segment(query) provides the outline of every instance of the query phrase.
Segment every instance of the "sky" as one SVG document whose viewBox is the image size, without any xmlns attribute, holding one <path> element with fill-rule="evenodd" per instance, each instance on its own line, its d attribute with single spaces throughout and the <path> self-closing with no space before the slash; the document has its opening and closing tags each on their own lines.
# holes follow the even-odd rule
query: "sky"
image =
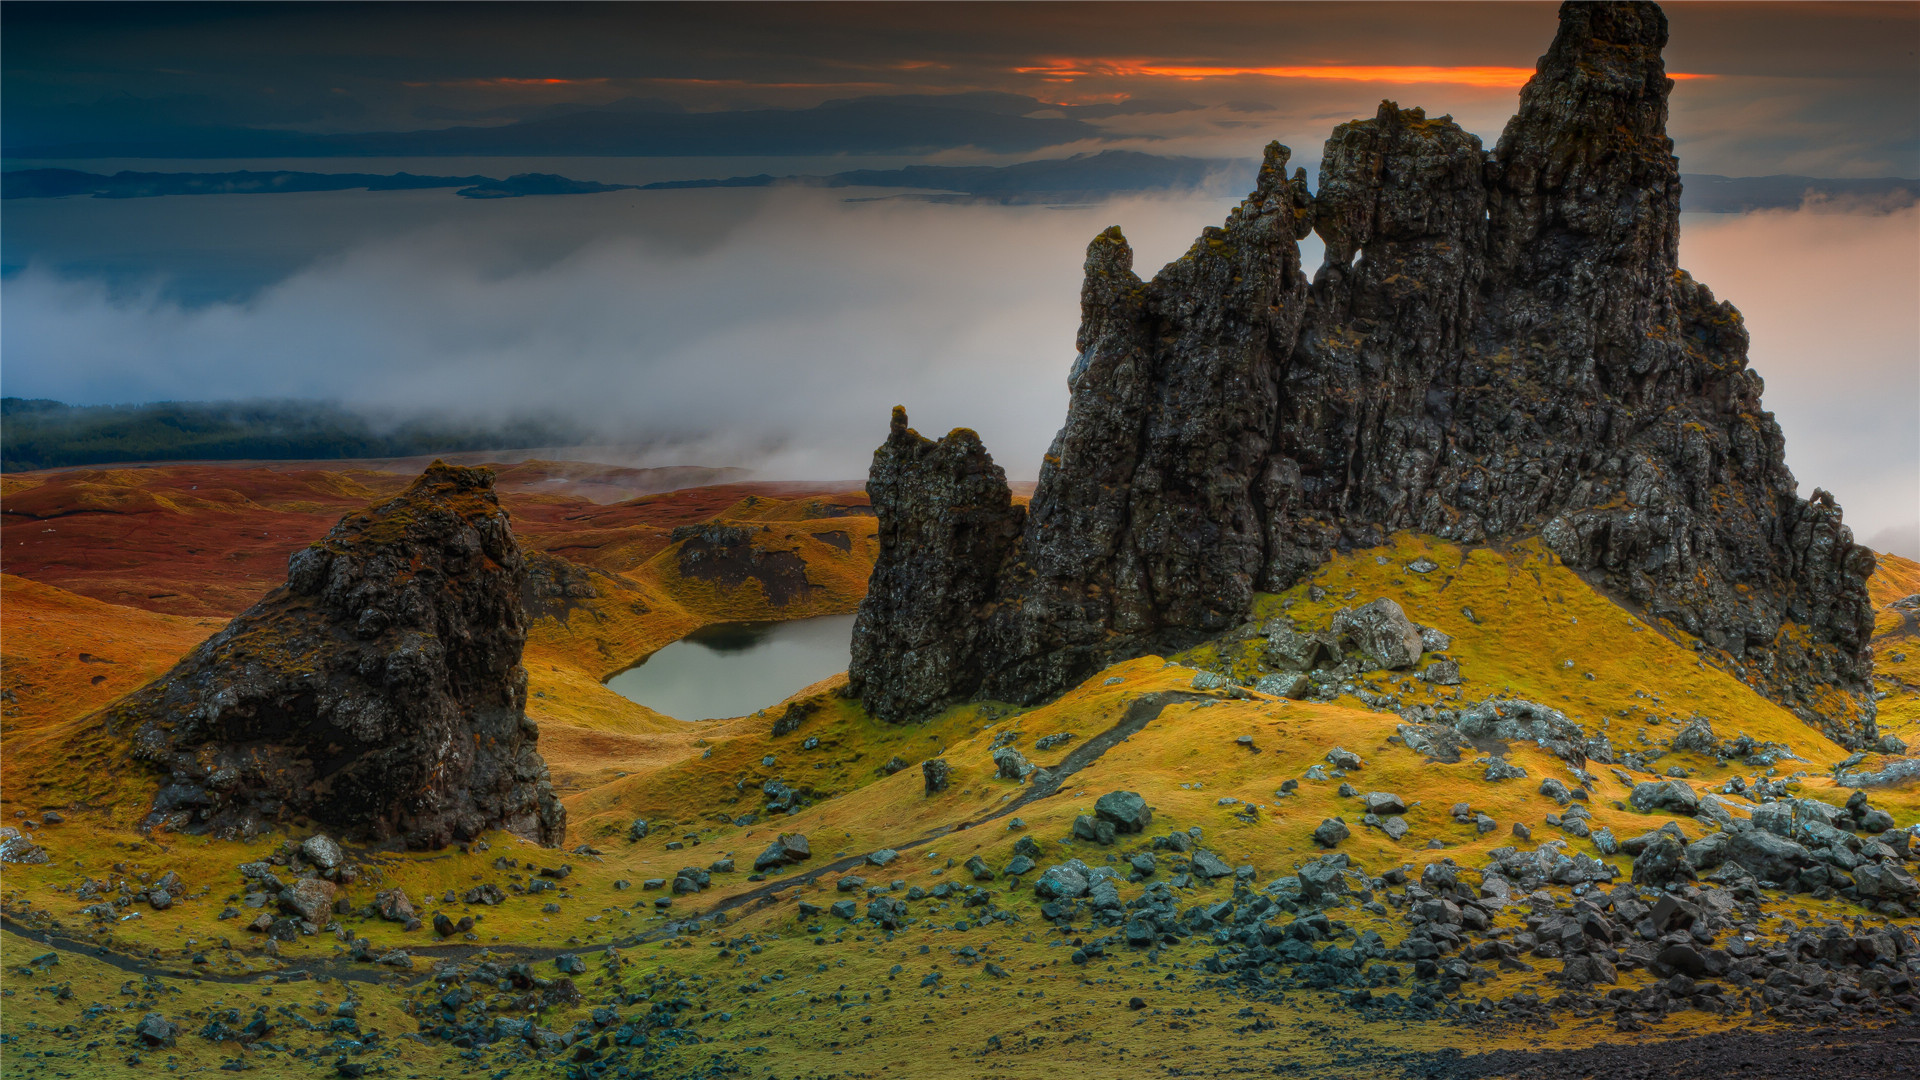
<svg viewBox="0 0 1920 1080">
<path fill-rule="evenodd" d="M 810 108 L 828 101 L 987 92 L 1027 96 L 1055 109 L 1007 120 L 1072 122 L 1043 137 L 1059 148 L 1128 145 L 1166 152 L 1245 155 L 1250 133 L 1294 136 L 1311 159 L 1329 124 L 1369 112 L 1381 97 L 1419 100 L 1479 131 L 1495 133 L 1555 27 L 1555 4 L 603 4 L 209 4 L 9 4 L 0 13 L 6 147 L 16 150 L 236 131 L 329 135 L 511 125 L 590 107 L 711 112 Z M 1904 3 L 1672 3 L 1668 70 L 1686 76 L 1675 96 L 1673 131 L 1690 171 L 1731 175 L 1920 176 L 1919 76 L 1920 6 Z M 977 147 L 938 147 L 975 158 Z"/>
<path fill-rule="evenodd" d="M 1013 477 L 1031 477 L 1064 412 L 1086 240 L 1120 223 L 1149 269 L 1176 256 L 1233 202 L 1218 190 L 1168 191 L 1073 205 L 1005 205 L 844 190 L 776 189 L 633 192 L 479 202 L 436 191 L 8 200 L 0 209 L 0 390 L 88 404 L 161 399 L 320 398 L 401 411 L 564 416 L 648 449 L 637 462 L 751 466 L 770 476 L 857 479 L 896 401 L 924 432 L 973 426 Z M 1556 23 L 1553 4 L 491 5 L 8 5 L 0 8 L 0 137 L 8 169 L 55 165 L 100 172 L 283 168 L 501 176 L 530 170 L 615 182 L 1038 160 L 1108 149 L 1244 160 L 1278 137 L 1312 173 L 1329 129 L 1388 98 L 1452 115 L 1492 146 Z M 1834 490 L 1863 539 L 1920 557 L 1920 225 L 1912 208 L 1827 204 L 1751 214 L 1685 214 L 1681 262 L 1744 313 L 1800 487 Z M 1670 129 L 1687 174 L 1920 177 L 1920 4 L 1670 4 L 1669 70 L 1679 75 Z"/>
</svg>

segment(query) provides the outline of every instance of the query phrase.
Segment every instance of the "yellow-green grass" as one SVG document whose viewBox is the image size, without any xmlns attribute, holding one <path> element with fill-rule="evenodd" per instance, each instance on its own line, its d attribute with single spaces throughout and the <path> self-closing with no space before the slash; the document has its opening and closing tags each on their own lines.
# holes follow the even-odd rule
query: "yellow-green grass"
<svg viewBox="0 0 1920 1080">
<path fill-rule="evenodd" d="M 1434 764 L 1392 740 L 1400 718 L 1351 698 L 1323 704 L 1192 691 L 1195 670 L 1251 661 L 1246 640 L 1117 664 L 1052 703 L 1025 710 L 993 702 L 957 705 L 922 725 L 886 725 L 840 695 L 843 675 L 795 694 L 818 707 L 788 736 L 769 734 L 780 707 L 732 720 L 687 725 L 617 697 L 602 678 L 701 624 L 850 610 L 863 586 L 871 518 L 800 519 L 776 539 L 801 553 L 819 590 L 789 607 L 773 606 L 755 581 L 732 590 L 680 577 L 671 547 L 594 585 L 601 595 L 535 627 L 526 657 L 542 741 L 572 815 L 568 845 L 592 844 L 599 856 L 547 851 L 495 834 L 483 852 L 353 852 L 370 873 L 343 893 L 356 910 L 382 888 L 404 887 L 424 914 L 476 915 L 475 946 L 579 950 L 591 960 L 583 1007 L 549 1012 L 541 1022 L 564 1029 L 619 983 L 660 975 L 712 987 L 695 1028 L 716 1041 L 683 1050 L 690 1065 L 717 1051 L 778 1075 L 1035 1076 L 1077 1066 L 1095 1076 L 1130 1076 L 1194 1060 L 1288 1060 L 1303 1070 L 1328 1061 L 1330 1038 L 1354 1038 L 1382 1053 L 1461 1047 L 1581 1045 L 1615 1033 L 1571 1018 L 1545 1032 L 1378 1020 L 1305 990 L 1270 1005 L 1217 994 L 1190 965 L 1213 951 L 1197 938 L 1153 961 L 1127 948 L 1076 967 L 1026 891 L 987 885 L 1022 922 L 953 930 L 968 909 L 914 903 L 916 923 L 892 937 L 798 916 L 798 903 L 840 900 L 833 873 L 801 886 L 811 867 L 889 846 L 902 852 L 892 867 L 853 870 L 873 884 L 971 882 L 962 864 L 977 854 L 998 871 L 1022 835 L 1042 842 L 1043 866 L 1073 855 L 1099 864 L 1145 846 L 1143 835 L 1108 848 L 1067 841 L 1073 820 L 1107 790 L 1138 790 L 1156 812 L 1150 836 L 1200 826 L 1204 846 L 1267 881 L 1318 854 L 1310 833 L 1325 817 L 1344 816 L 1354 834 L 1340 849 L 1373 873 L 1443 859 L 1478 867 L 1493 847 L 1565 841 L 1570 851 L 1599 852 L 1544 823 L 1560 807 L 1536 792 L 1541 777 L 1572 778 L 1567 764 L 1527 743 L 1508 751 L 1529 779 L 1487 784 L 1474 760 Z M 1418 621 L 1449 632 L 1465 683 L 1452 689 L 1377 673 L 1366 681 L 1411 703 L 1466 704 L 1500 693 L 1550 704 L 1629 751 L 1673 736 L 1692 715 L 1708 717 L 1717 733 L 1785 743 L 1806 760 L 1802 793 L 1844 800 L 1823 770 L 1846 752 L 1697 653 L 1672 628 L 1656 628 L 1599 595 L 1537 544 L 1469 548 L 1407 536 L 1382 549 L 1343 555 L 1285 594 L 1260 598 L 1256 622 L 1281 615 L 1320 628 L 1338 607 L 1391 595 Z M 82 878 L 179 872 L 189 896 L 172 908 L 114 924 L 101 943 L 182 970 L 193 951 L 206 951 L 212 972 L 234 974 L 333 959 L 344 946 L 328 933 L 284 943 L 270 957 L 258 937 L 217 916 L 242 887 L 234 865 L 270 853 L 283 836 L 243 844 L 131 832 L 152 778 L 134 771 L 110 778 L 124 805 L 82 811 L 40 832 L 55 861 L 0 870 L 7 915 L 18 924 L 85 938 L 90 926 L 69 889 Z M 7 579 L 8 670 L 59 672 L 82 640 L 146 657 L 126 684 L 67 685 L 26 718 L 54 733 L 165 666 L 218 623 L 136 613 Z M 1 1026 L 37 1052 L 72 1045 L 26 1023 L 72 1024 L 86 1001 L 114 1001 L 127 974 L 66 949 L 51 974 L 12 977 Z M 989 817 L 1027 789 L 995 775 L 988 747 L 1009 729 L 1036 764 L 1052 767 L 1151 693 L 1179 695 L 1141 730 L 1071 777 L 1058 795 L 1018 808 L 1024 831 Z M 773 878 L 776 900 L 732 908 L 726 925 L 627 947 L 618 974 L 603 973 L 598 951 L 766 886 L 747 880 L 753 857 L 782 831 L 809 835 L 814 859 Z M 1353 786 L 1401 794 L 1412 830 L 1400 844 L 1358 824 L 1363 810 L 1330 779 L 1276 794 L 1338 744 L 1364 757 Z M 452 1049 L 392 1039 L 414 1023 L 397 1012 L 408 989 L 392 981 L 354 985 L 405 1074 L 446 1075 Z M 162 980 L 183 990 L 156 1007 L 170 1016 L 207 1003 L 333 999 L 342 983 L 261 988 Z M 48 808 L 17 794 L 60 763 L 45 739 L 36 744 L 8 713 L 8 810 Z M 565 863 L 573 868 L 559 890 L 512 897 L 498 908 L 431 899 Z M 1625 838 L 1675 819 L 1620 809 L 1629 788 L 1594 765 L 1593 823 Z M 726 856 L 738 867 L 658 914 L 641 882 Z M 713 818 L 757 812 L 772 777 L 822 796 L 799 813 L 736 826 Z M 339 921 L 378 950 L 431 945 L 431 933 L 351 915 Z M 1468 995 L 1500 997 L 1526 986 L 1550 998 L 1555 961 L 1468 988 Z M 1668 754 L 1701 792 L 1754 770 L 1696 755 Z M 1855 914 L 1858 909 L 1797 895 L 1774 904 L 1773 924 Z M 182 1068 L 213 1067 L 238 1052 L 187 1036 L 140 1069 L 173 1054 Z M 41 1062 L 91 1076 L 135 1071 L 109 1036 L 92 1058 Z M 1380 918 L 1352 906 L 1332 912 L 1358 933 L 1404 934 L 1395 910 Z M 1920 819 L 1914 790 L 1873 792 L 1902 826 Z M 949 790 L 927 795 L 918 763 L 937 755 L 954 766 Z M 12 932 L 0 937 L 8 972 L 46 948 Z M 1457 801 L 1493 816 L 1500 828 L 1484 837 L 1448 814 Z M 1689 1012 L 1668 1021 L 1674 1031 L 1713 1031 L 1735 1020 Z M 853 530 L 853 554 L 805 535 L 828 526 Z M 637 844 L 624 839 L 636 815 L 662 826 Z M 1034 739 L 1062 731 L 1076 738 L 1046 753 L 1032 751 Z M 1905 690 L 1880 702 L 1882 717 L 1915 707 Z M 788 977 L 750 995 L 738 988 L 777 969 Z M 1229 895 L 1225 882 L 1197 889 L 1181 905 Z M 94 777 L 57 779 L 63 790 L 106 790 Z M 751 934 L 762 951 L 723 950 L 715 944 Z M 63 979 L 73 983 L 69 1002 L 35 991 Z M 1222 797 L 1257 805 L 1253 822 L 1241 821 Z M 1250 1003 L 1273 1027 L 1254 1030 L 1238 1010 Z M 1404 567 L 1423 554 L 1441 567 L 1423 576 Z M 977 948 L 981 963 L 963 966 L 949 949 Z M 910 767 L 887 776 L 877 768 L 896 754 Z M 929 990 L 919 980 L 936 966 L 946 978 Z M 15 1052 L 5 1074 L 32 1075 Z M 123 1028 L 140 1009 L 109 1016 Z"/>
</svg>

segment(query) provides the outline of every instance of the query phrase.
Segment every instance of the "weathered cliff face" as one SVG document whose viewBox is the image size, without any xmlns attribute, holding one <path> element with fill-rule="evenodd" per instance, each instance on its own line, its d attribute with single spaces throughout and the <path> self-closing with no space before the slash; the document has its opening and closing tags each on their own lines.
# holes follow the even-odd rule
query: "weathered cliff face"
<svg viewBox="0 0 1920 1080">
<path fill-rule="evenodd" d="M 872 590 L 856 627 L 854 684 L 880 715 L 904 719 L 972 694 L 1029 702 L 1058 692 L 1110 659 L 1218 633 L 1246 617 L 1254 590 L 1286 588 L 1340 547 L 1378 543 L 1391 530 L 1413 529 L 1468 543 L 1534 534 L 1622 601 L 1676 623 L 1811 722 L 1851 745 L 1875 734 L 1865 683 L 1872 553 L 1855 545 L 1826 493 L 1798 499 L 1777 425 L 1762 407 L 1739 314 L 1677 268 L 1679 176 L 1666 126 L 1665 18 L 1654 4 L 1572 4 L 1494 151 L 1450 121 L 1383 103 L 1376 117 L 1340 125 L 1326 146 L 1317 196 L 1284 174 L 1286 149 L 1272 146 L 1254 194 L 1149 283 L 1135 277 L 1124 237 L 1111 228 L 1090 245 L 1068 419 L 1048 455 L 1023 530 L 988 581 L 972 563 L 964 615 L 935 590 Z M 879 482 L 869 488 L 883 530 L 951 499 L 946 489 Z M 930 546 L 883 551 L 875 581 L 938 579 Z M 888 681 L 907 640 L 950 659 L 910 684 Z M 1309 226 L 1326 241 L 1326 262 L 1307 286 L 1295 243 Z M 876 454 L 876 482 L 906 449 L 893 439 Z"/>
<path fill-rule="evenodd" d="M 434 464 L 400 496 L 382 505 L 346 516 L 324 539 L 290 557 L 288 581 L 204 643 L 167 675 L 110 708 L 108 726 L 132 738 L 135 755 L 167 772 L 148 822 L 180 831 L 251 837 L 277 821 L 303 816 L 356 840 L 400 839 L 413 848 L 439 847 L 498 827 L 551 847 L 564 839 L 566 814 L 554 797 L 525 707 L 527 678 L 520 661 L 528 624 L 520 599 L 528 570 L 487 470 Z"/>
</svg>

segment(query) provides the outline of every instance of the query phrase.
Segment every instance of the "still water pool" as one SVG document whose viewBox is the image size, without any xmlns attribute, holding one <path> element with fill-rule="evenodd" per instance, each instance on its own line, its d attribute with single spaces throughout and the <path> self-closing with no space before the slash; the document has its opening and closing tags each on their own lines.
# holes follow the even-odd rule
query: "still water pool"
<svg viewBox="0 0 1920 1080">
<path fill-rule="evenodd" d="M 688 721 L 743 716 L 779 702 L 808 685 L 847 668 L 854 615 L 849 614 L 780 622 L 727 623 L 708 627 L 664 647 L 638 665 L 612 677 L 606 684 L 621 695 L 669 716 Z"/>
</svg>

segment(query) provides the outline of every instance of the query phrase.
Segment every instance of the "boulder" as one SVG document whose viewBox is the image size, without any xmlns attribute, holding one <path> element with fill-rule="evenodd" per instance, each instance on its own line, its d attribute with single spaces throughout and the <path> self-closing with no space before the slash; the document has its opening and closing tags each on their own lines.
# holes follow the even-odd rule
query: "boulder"
<svg viewBox="0 0 1920 1080">
<path fill-rule="evenodd" d="M 1397 814 L 1406 812 L 1407 805 L 1397 794 L 1376 791 L 1368 793 L 1362 800 L 1368 812 L 1379 815 Z"/>
<path fill-rule="evenodd" d="M 1692 879 L 1695 875 L 1692 867 L 1686 859 L 1685 849 L 1671 837 L 1663 834 L 1651 842 L 1634 858 L 1632 881 L 1637 885 L 1661 887 L 1676 881 Z"/>
<path fill-rule="evenodd" d="M 1718 832 L 1710 834 L 1686 846 L 1685 855 L 1687 862 L 1697 870 L 1710 870 L 1724 862 L 1732 838 L 1729 832 Z"/>
<path fill-rule="evenodd" d="M 1637 810 L 1648 812 L 1660 810 L 1691 816 L 1698 814 L 1700 809 L 1699 798 L 1690 787 L 1683 782 L 1675 780 L 1636 783 L 1629 797 L 1629 802 Z"/>
<path fill-rule="evenodd" d="M 129 738 L 133 755 L 162 774 L 146 823 L 168 829 L 246 839 L 280 822 L 307 817 L 339 835 L 365 841 L 398 840 L 413 848 L 435 848 L 500 829 L 550 847 L 564 839 L 566 818 L 537 749 L 538 728 L 526 715 L 527 677 L 520 661 L 529 623 L 522 599 L 528 569 L 488 470 L 434 463 L 399 496 L 344 517 L 326 536 L 291 555 L 286 582 L 196 648 L 167 674 L 107 708 L 106 729 Z"/>
<path fill-rule="evenodd" d="M 301 853 L 310 863 L 324 871 L 331 871 L 344 865 L 345 857 L 340 845 L 331 838 L 323 834 L 316 834 L 305 839 L 301 845 Z"/>
<path fill-rule="evenodd" d="M 1347 892 L 1347 884 L 1343 871 L 1343 865 L 1331 860 L 1345 858 L 1341 856 L 1332 856 L 1322 859 L 1316 859 L 1303 864 L 1298 872 L 1297 877 L 1300 898 L 1311 903 L 1340 896 Z"/>
<path fill-rule="evenodd" d="M 1235 871 L 1212 852 L 1203 849 L 1195 852 L 1191 858 L 1192 871 L 1197 876 L 1207 880 L 1231 876 Z"/>
<path fill-rule="evenodd" d="M 1312 833 L 1314 841 L 1323 848 L 1333 848 L 1350 837 L 1350 830 L 1340 819 L 1325 819 Z"/>
<path fill-rule="evenodd" d="M 149 1047 L 174 1046 L 180 1030 L 178 1026 L 158 1013 L 149 1012 L 134 1027 L 134 1034 L 143 1044 Z"/>
<path fill-rule="evenodd" d="M 397 887 L 377 892 L 374 900 L 375 910 L 383 920 L 405 924 L 417 918 L 416 910 L 403 889 Z"/>
<path fill-rule="evenodd" d="M 1420 632 L 1394 600 L 1382 597 L 1356 609 L 1341 608 L 1333 617 L 1329 629 L 1345 645 L 1350 643 L 1372 667 L 1393 670 L 1408 669 L 1417 664 L 1424 649 Z"/>
<path fill-rule="evenodd" d="M 774 841 L 755 859 L 754 870 L 758 872 L 806 860 L 811 856 L 810 847 L 805 836 L 801 834 L 782 834 Z"/>
<path fill-rule="evenodd" d="M 1141 794 L 1129 791 L 1114 791 L 1101 796 L 1095 803 L 1095 812 L 1098 817 L 1112 823 L 1116 831 L 1123 833 L 1143 833 L 1152 821 L 1152 813 Z"/>
<path fill-rule="evenodd" d="M 1068 863 L 1049 867 L 1033 885 L 1034 894 L 1044 899 L 1067 900 L 1086 896 L 1091 887 L 1085 865 L 1078 860 L 1072 860 Z"/>
<path fill-rule="evenodd" d="M 1739 864 L 1759 880 L 1783 884 L 1793 881 L 1799 870 L 1811 864 L 1811 856 L 1804 846 L 1763 829 L 1749 828 L 1731 834 L 1723 850 L 1723 861 Z"/>
<path fill-rule="evenodd" d="M 298 879 L 281 891 L 278 899 L 281 908 L 291 914 L 295 914 L 316 927 L 323 927 L 328 923 L 337 889 L 331 882 L 316 878 Z"/>
<path fill-rule="evenodd" d="M 1685 835 L 1678 825 L 1668 821 L 1655 830 L 1629 838 L 1619 844 L 1619 849 L 1627 855 L 1637 857 L 1650 845 L 1664 837 L 1669 838 L 1675 842 L 1683 845 L 1687 842 Z"/>
<path fill-rule="evenodd" d="M 1325 761 L 1334 768 L 1349 772 L 1360 770 L 1363 765 L 1363 760 L 1358 754 L 1337 746 L 1325 754 Z"/>
<path fill-rule="evenodd" d="M 1512 764 L 1503 757 L 1495 756 L 1489 762 L 1483 774 L 1483 780 L 1490 782 L 1497 782 L 1513 779 L 1526 779 L 1528 775 L 1524 767 Z"/>
<path fill-rule="evenodd" d="M 930 796 L 943 792 L 949 787 L 951 770 L 949 765 L 944 759 L 930 759 L 922 763 L 924 787 L 925 793 Z"/>
<path fill-rule="evenodd" d="M 1854 883 L 1859 894 L 1863 899 L 1908 902 L 1920 895 L 1920 885 L 1903 869 L 1890 863 L 1865 863 L 1853 869 Z"/>
<path fill-rule="evenodd" d="M 903 901 L 888 897 L 879 897 L 870 902 L 867 907 L 867 917 L 883 929 L 897 930 L 904 926 L 908 917 L 908 909 Z"/>
<path fill-rule="evenodd" d="M 0 826 L 0 862 L 32 865 L 49 863 L 50 857 L 45 849 L 35 843 L 33 839 L 12 826 Z"/>
<path fill-rule="evenodd" d="M 1072 830 L 1074 837 L 1106 846 L 1115 842 L 1117 831 L 1113 823 L 1105 819 L 1086 815 L 1078 815 L 1073 823 Z"/>
<path fill-rule="evenodd" d="M 1313 686 L 1312 680 L 1306 674 L 1286 672 L 1288 673 L 1270 673 L 1262 676 L 1255 682 L 1254 689 L 1259 693 L 1299 700 L 1306 697 L 1311 691 Z"/>
<path fill-rule="evenodd" d="M 1339 652 L 1338 641 L 1330 635 L 1318 633 L 1302 633 L 1277 621 L 1268 630 L 1265 657 L 1269 665 L 1291 673 L 1304 673 L 1337 659 Z"/>
<path fill-rule="evenodd" d="M 998 778 L 1023 781 L 1036 769 L 1019 751 L 1008 745 L 992 751 L 991 757 L 995 765 Z"/>
</svg>

